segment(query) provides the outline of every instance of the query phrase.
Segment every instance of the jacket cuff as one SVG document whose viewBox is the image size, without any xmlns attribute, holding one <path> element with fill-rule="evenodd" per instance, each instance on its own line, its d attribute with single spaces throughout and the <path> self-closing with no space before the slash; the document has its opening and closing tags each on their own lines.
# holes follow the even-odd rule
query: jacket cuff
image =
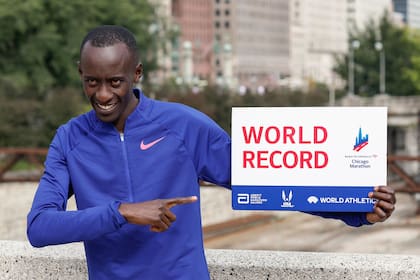
<svg viewBox="0 0 420 280">
<path fill-rule="evenodd" d="M 360 218 L 361 220 L 361 224 L 364 225 L 373 225 L 373 223 L 369 222 L 367 219 L 367 213 L 363 213 Z"/>
<path fill-rule="evenodd" d="M 113 213 L 114 220 L 116 224 L 120 227 L 125 224 L 127 223 L 127 221 L 121 214 L 118 209 L 119 209 L 121 202 L 119 201 L 113 201 L 110 206 L 111 210 Z"/>
</svg>

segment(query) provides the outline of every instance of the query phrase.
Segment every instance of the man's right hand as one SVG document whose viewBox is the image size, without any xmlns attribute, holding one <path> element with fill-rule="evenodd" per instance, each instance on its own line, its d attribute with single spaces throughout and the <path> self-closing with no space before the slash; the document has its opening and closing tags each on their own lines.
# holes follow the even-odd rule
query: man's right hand
<svg viewBox="0 0 420 280">
<path fill-rule="evenodd" d="M 130 223 L 140 225 L 150 225 L 150 230 L 156 232 L 162 232 L 166 230 L 170 227 L 171 223 L 175 221 L 176 217 L 174 213 L 170 210 L 174 206 L 183 204 L 190 203 L 197 201 L 197 196 L 191 196 L 189 197 L 183 197 L 164 199 L 160 199 L 149 201 L 134 203 L 122 203 L 119 208 L 121 215 Z"/>
</svg>

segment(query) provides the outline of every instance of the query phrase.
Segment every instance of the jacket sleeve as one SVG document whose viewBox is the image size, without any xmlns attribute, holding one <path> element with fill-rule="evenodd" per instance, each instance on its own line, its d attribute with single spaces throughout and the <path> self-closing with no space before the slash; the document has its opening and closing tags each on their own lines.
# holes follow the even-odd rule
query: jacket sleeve
<svg viewBox="0 0 420 280">
<path fill-rule="evenodd" d="M 66 211 L 70 182 L 69 174 L 67 170 L 67 166 L 60 139 L 59 133 L 57 133 L 50 146 L 45 164 L 45 170 L 35 194 L 32 206 L 27 218 L 27 235 L 30 242 L 33 246 L 37 247 L 81 241 L 91 240 L 107 233 L 115 231 L 121 227 L 126 221 L 119 213 L 118 208 L 120 203 L 115 201 L 107 205 L 74 211 Z"/>
<path fill-rule="evenodd" d="M 208 136 L 209 143 L 208 141 L 207 147 L 203 147 L 202 151 L 200 154 L 200 160 L 197 160 L 200 179 L 213 183 L 226 188 L 231 188 L 231 142 L 229 136 L 220 128 L 214 127 L 207 133 L 214 134 Z"/>
<path fill-rule="evenodd" d="M 366 213 L 364 212 L 304 212 L 306 213 L 327 218 L 337 219 L 342 221 L 349 226 L 358 227 L 365 225 L 371 225 L 371 224 L 368 220 L 367 222 Z"/>
<path fill-rule="evenodd" d="M 195 165 L 199 179 L 227 188 L 231 189 L 231 140 L 228 134 L 216 123 L 211 119 L 203 114 L 200 113 L 195 119 L 191 120 L 193 125 L 187 128 L 192 131 L 190 131 L 185 134 L 184 140 L 186 144 Z"/>
</svg>

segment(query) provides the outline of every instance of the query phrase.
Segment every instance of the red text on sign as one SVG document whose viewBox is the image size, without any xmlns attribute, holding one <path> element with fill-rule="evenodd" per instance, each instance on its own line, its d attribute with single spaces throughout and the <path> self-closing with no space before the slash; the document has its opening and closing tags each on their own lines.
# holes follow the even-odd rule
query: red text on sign
<svg viewBox="0 0 420 280">
<path fill-rule="evenodd" d="M 247 126 L 242 126 L 242 130 L 244 138 L 245 144 L 259 144 L 264 141 L 270 144 L 320 144 L 324 143 L 327 139 L 328 135 L 326 127 L 321 126 L 313 126 L 311 130 L 310 128 L 305 131 L 303 126 L 299 126 L 296 128 L 292 126 L 282 126 L 284 127 L 270 126 L 266 127 L 262 126 L 257 127 L 255 126 L 245 127 Z"/>
<path fill-rule="evenodd" d="M 283 153 L 282 151 L 266 151 L 243 151 L 243 168 L 257 168 L 261 169 L 268 168 L 272 168 L 276 169 L 283 168 L 289 168 L 287 169 L 298 168 L 302 169 L 305 168 L 313 168 L 317 169 L 326 167 L 328 163 L 328 156 L 326 152 L 322 151 L 287 151 Z"/>
</svg>

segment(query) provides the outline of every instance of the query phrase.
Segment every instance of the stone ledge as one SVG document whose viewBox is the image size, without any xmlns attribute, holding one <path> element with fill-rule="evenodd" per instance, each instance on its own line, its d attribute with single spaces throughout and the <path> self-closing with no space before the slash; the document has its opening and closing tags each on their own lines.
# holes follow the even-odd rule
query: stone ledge
<svg viewBox="0 0 420 280">
<path fill-rule="evenodd" d="M 420 279 L 420 256 L 406 255 L 360 254 L 326 253 L 293 252 L 234 250 L 224 250 L 206 249 L 206 255 L 212 280 L 221 280 L 246 279 L 248 280 L 273 279 L 303 280 L 308 279 L 326 280 L 337 279 L 372 279 L 376 280 L 385 279 L 394 279 L 405 280 Z M 19 241 L 0 241 L 0 279 L 40 279 L 44 280 L 53 279 L 87 279 L 87 271 L 83 248 L 80 243 L 54 246 L 39 249 L 33 248 L 27 242 Z"/>
<path fill-rule="evenodd" d="M 226 250 L 213 250 L 207 251 L 208 263 L 211 273 L 213 279 L 245 279 L 249 280 L 266 279 L 279 279 L 298 280 L 315 279 L 319 280 L 344 279 L 355 279 L 353 280 L 366 279 L 385 280 L 394 279 L 405 280 L 420 279 L 420 256 L 394 255 L 370 254 L 317 253 L 304 252 L 254 251 Z"/>
</svg>

